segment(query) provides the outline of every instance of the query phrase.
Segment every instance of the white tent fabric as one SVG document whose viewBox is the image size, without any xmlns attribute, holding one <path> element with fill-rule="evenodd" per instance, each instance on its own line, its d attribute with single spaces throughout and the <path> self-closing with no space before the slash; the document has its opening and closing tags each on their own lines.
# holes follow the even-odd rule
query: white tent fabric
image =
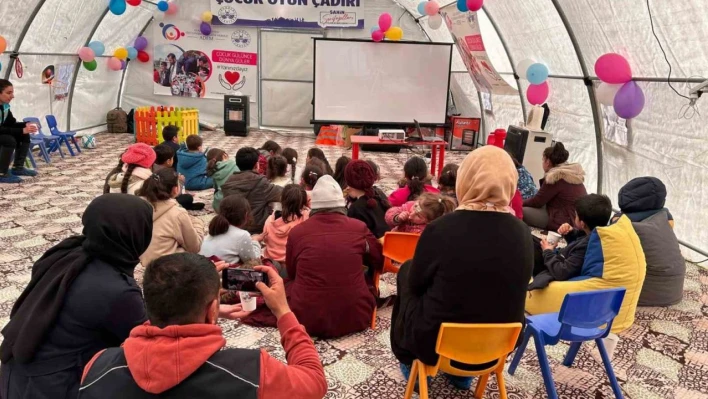
<svg viewBox="0 0 708 399">
<path fill-rule="evenodd" d="M 699 113 L 690 118 L 681 117 L 688 100 L 677 95 L 666 82 L 670 70 L 652 33 L 646 0 L 487 0 L 479 15 L 485 46 L 494 65 L 514 87 L 520 86 L 522 96 L 491 96 L 492 109 L 487 111 L 456 50 L 452 65 L 451 93 L 458 113 L 482 117 L 486 132 L 520 122 L 529 106 L 523 95 L 529 82 L 515 80 L 515 63 L 527 57 L 545 63 L 551 71 L 550 119 L 546 129 L 569 148 L 572 161 L 581 163 L 586 170 L 588 190 L 608 194 L 616 205 L 618 189 L 632 177 L 653 175 L 665 182 L 669 191 L 668 205 L 677 220 L 676 230 L 681 240 L 708 251 L 708 152 L 706 99 L 698 100 Z M 100 131 L 106 112 L 120 104 L 125 109 L 147 104 L 162 104 L 199 107 L 202 121 L 218 123 L 222 120 L 222 101 L 153 96 L 151 66 L 133 62 L 125 73 L 108 71 L 105 58 L 99 58 L 99 67 L 93 73 L 81 68 L 76 54 L 79 48 L 94 39 L 104 42 L 108 54 L 132 41 L 137 35 L 149 28 L 154 16 L 161 18 L 152 0 L 144 0 L 139 7 L 130 7 L 122 17 L 108 13 L 107 0 L 27 0 L 23 1 L 0 1 L 0 34 L 8 40 L 8 50 L 0 56 L 0 77 L 12 79 L 18 93 L 12 108 L 18 116 L 42 116 L 50 112 L 48 88 L 40 83 L 40 74 L 45 65 L 74 64 L 75 70 L 68 98 L 51 107 L 62 128 Z M 261 94 L 252 108 L 251 124 L 290 127 L 307 125 L 311 110 L 311 59 L 307 48 L 311 36 L 366 38 L 381 12 L 392 13 L 395 25 L 402 26 L 405 40 L 448 42 L 452 39 L 445 26 L 432 31 L 417 10 L 418 0 L 364 0 L 366 27 L 362 30 L 339 29 L 287 34 L 272 29 L 259 31 Z M 662 1 L 650 0 L 655 28 L 672 68 L 672 84 L 682 95 L 708 75 L 708 0 Z M 619 140 L 604 129 L 605 109 L 592 103 L 597 82 L 593 68 L 596 58 L 611 51 L 623 54 L 633 67 L 633 74 L 647 96 L 645 111 L 628 123 L 626 136 Z M 175 0 L 180 6 L 180 18 L 192 18 L 209 8 L 209 0 Z M 17 51 L 24 67 L 24 78 L 17 78 L 9 55 Z M 451 0 L 435 0 L 442 6 Z"/>
</svg>

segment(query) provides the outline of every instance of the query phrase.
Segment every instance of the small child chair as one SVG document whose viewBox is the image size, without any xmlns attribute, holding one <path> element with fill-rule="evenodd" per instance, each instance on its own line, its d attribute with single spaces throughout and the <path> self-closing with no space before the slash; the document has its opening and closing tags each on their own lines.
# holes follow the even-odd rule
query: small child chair
<svg viewBox="0 0 708 399">
<path fill-rule="evenodd" d="M 384 260 L 383 269 L 381 272 L 374 270 L 373 281 L 377 294 L 379 289 L 379 281 L 381 273 L 398 273 L 399 266 L 394 266 L 392 262 L 402 263 L 413 258 L 420 234 L 396 232 L 386 232 L 383 238 L 383 250 Z M 377 310 L 375 307 L 372 317 L 371 329 L 375 329 L 376 325 L 376 320 Z"/>
<path fill-rule="evenodd" d="M 610 289 L 572 293 L 566 294 L 559 313 L 550 313 L 528 316 L 523 342 L 517 350 L 508 370 L 509 374 L 513 375 L 522 357 L 530 337 L 533 337 L 543 378 L 549 399 L 554 399 L 558 398 L 545 349 L 545 345 L 555 345 L 561 340 L 570 341 L 571 345 L 562 364 L 570 368 L 583 342 L 594 340 L 600 353 L 615 396 L 619 399 L 623 397 L 602 339 L 609 335 L 613 320 L 619 312 L 626 292 L 626 288 L 615 288 Z"/>
<path fill-rule="evenodd" d="M 58 125 L 56 119 L 53 115 L 46 115 L 46 120 L 50 129 L 51 134 L 58 137 L 60 143 L 65 143 L 69 151 L 71 156 L 75 156 L 70 144 L 69 139 L 73 143 L 79 153 L 81 153 L 80 147 L 75 138 L 76 132 L 70 131 L 62 132 L 58 129 Z"/>
<path fill-rule="evenodd" d="M 61 149 L 59 137 L 45 134 L 42 130 L 42 125 L 39 118 L 31 117 L 23 118 L 23 122 L 35 124 L 38 128 L 38 132 L 33 135 L 32 139 L 40 139 L 44 140 L 45 144 L 49 144 L 48 151 L 48 155 L 55 151 L 59 151 L 61 157 L 64 158 L 64 155 Z M 48 163 L 52 163 L 49 159 Z"/>
<path fill-rule="evenodd" d="M 403 399 L 411 399 L 417 376 L 418 380 L 420 399 L 428 399 L 427 377 L 433 377 L 440 371 L 454 376 L 467 377 L 479 376 L 479 380 L 475 392 L 474 398 L 483 398 L 489 376 L 494 373 L 497 379 L 501 399 L 507 399 L 507 395 L 503 375 L 504 364 L 508 355 L 514 348 L 522 327 L 521 322 L 501 324 L 473 324 L 443 323 L 440 328 L 435 351 L 440 355 L 437 364 L 433 366 L 427 365 L 416 359 L 413 363 L 405 394 Z M 453 361 L 471 365 L 481 365 L 494 362 L 490 367 L 481 370 L 471 371 L 458 368 L 452 364 Z"/>
<path fill-rule="evenodd" d="M 46 163 L 50 164 L 51 160 L 49 154 L 49 152 L 45 144 L 45 142 L 42 138 L 38 138 L 32 137 L 30 143 L 30 149 L 28 155 L 33 166 L 35 170 L 37 167 L 32 154 L 32 150 L 34 147 L 38 147 L 39 151 Z"/>
</svg>

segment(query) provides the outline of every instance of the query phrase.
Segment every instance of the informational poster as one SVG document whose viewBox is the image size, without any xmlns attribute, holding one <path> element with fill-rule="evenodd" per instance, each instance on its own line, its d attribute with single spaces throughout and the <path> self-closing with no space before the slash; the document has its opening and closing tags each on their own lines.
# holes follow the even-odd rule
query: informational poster
<svg viewBox="0 0 708 399">
<path fill-rule="evenodd" d="M 441 8 L 440 13 L 444 19 L 462 58 L 478 91 L 491 94 L 506 95 L 518 95 L 518 91 L 508 84 L 496 70 L 488 56 L 484 44 L 479 25 L 478 17 L 476 12 L 462 12 L 457 9 L 457 5 L 453 1 L 451 5 Z"/>
<path fill-rule="evenodd" d="M 214 27 L 210 36 L 201 35 L 198 23 L 186 21 L 165 22 L 154 24 L 153 34 L 155 46 L 153 61 L 153 71 L 154 93 L 160 95 L 179 96 L 183 97 L 220 99 L 225 95 L 249 95 L 252 101 L 257 97 L 257 67 L 258 63 L 257 44 L 257 30 L 252 28 Z"/>
<path fill-rule="evenodd" d="M 68 63 L 64 64 L 58 64 L 56 67 L 56 72 L 55 77 L 52 83 L 54 93 L 54 97 L 55 101 L 61 101 L 66 99 L 69 93 L 69 88 L 74 73 L 75 67 L 75 63 Z"/>
<path fill-rule="evenodd" d="M 363 0 L 210 0 L 214 25 L 233 25 L 267 27 L 298 28 L 320 29 L 326 27 L 364 29 L 364 13 Z"/>
</svg>

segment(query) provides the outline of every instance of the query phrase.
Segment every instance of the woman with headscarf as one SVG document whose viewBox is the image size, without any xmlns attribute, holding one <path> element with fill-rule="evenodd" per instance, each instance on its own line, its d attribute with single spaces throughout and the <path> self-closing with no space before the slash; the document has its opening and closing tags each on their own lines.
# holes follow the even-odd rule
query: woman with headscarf
<svg viewBox="0 0 708 399">
<path fill-rule="evenodd" d="M 509 203 L 516 190 L 517 172 L 511 159 L 505 151 L 494 146 L 486 146 L 470 153 L 458 168 L 456 190 L 459 206 L 457 210 L 430 223 L 423 231 L 412 260 L 402 265 L 397 277 L 398 296 L 393 308 L 391 338 L 393 352 L 401 364 L 401 369 L 407 378 L 413 360 L 418 359 L 426 364 L 435 365 L 438 359 L 435 349 L 439 328 L 443 322 L 460 323 L 495 323 L 524 322 L 525 291 L 531 278 L 534 258 L 532 240 L 528 227 L 511 213 Z M 472 379 L 453 379 L 453 383 L 460 388 L 469 388 Z"/>
<path fill-rule="evenodd" d="M 148 247 L 151 241 L 153 221 L 151 205 L 138 197 L 125 194 L 106 194 L 93 200 L 83 214 L 84 234 L 66 239 L 47 251 L 33 266 L 31 280 L 12 308 L 9 322 L 2 331 L 4 339 L 0 347 L 0 396 L 4 399 L 27 398 L 77 398 L 83 367 L 101 349 L 122 345 L 132 329 L 147 320 L 141 292 L 133 277 L 135 267 L 139 262 L 139 257 Z"/>
</svg>

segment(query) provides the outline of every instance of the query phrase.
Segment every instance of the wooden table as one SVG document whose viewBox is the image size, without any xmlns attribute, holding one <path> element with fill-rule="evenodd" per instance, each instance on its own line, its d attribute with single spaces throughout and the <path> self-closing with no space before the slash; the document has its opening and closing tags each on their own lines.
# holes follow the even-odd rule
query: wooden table
<svg viewBox="0 0 708 399">
<path fill-rule="evenodd" d="M 434 176 L 439 176 L 444 166 L 444 161 L 446 142 L 442 140 L 436 141 L 403 141 L 383 140 L 376 136 L 364 136 L 359 135 L 351 137 L 352 149 L 352 159 L 355 160 L 359 157 L 360 144 L 374 145 L 419 146 L 427 146 L 431 147 L 431 166 L 430 173 Z M 437 174 L 436 174 L 436 163 L 437 165 Z"/>
</svg>

